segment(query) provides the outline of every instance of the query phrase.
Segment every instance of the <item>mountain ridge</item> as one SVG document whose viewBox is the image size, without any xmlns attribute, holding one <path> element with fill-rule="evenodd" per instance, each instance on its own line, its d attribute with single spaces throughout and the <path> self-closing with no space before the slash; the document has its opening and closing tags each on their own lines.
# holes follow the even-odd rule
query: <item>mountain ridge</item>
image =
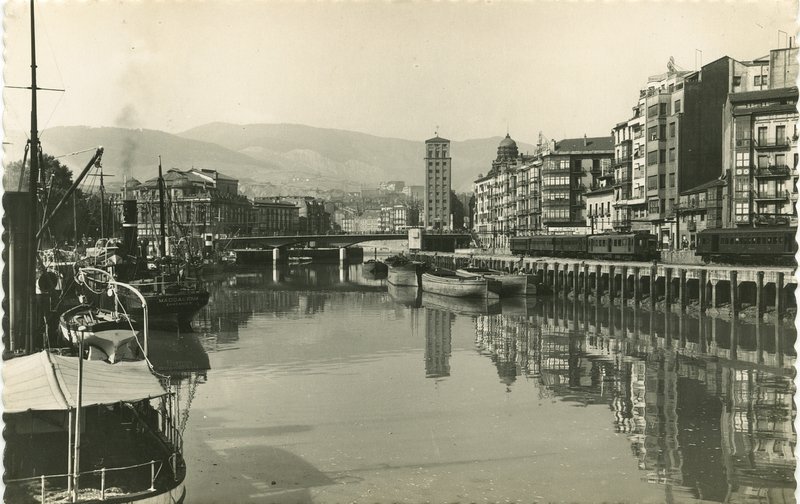
<svg viewBox="0 0 800 504">
<path fill-rule="evenodd" d="M 123 174 L 143 181 L 156 176 L 159 154 L 165 169 L 174 168 L 185 170 L 193 167 L 214 169 L 240 179 L 243 193 L 248 194 L 248 183 L 271 185 L 277 189 L 295 192 L 316 189 L 332 189 L 354 190 L 377 187 L 380 181 L 403 180 L 409 185 L 422 185 L 424 180 L 424 140 L 418 141 L 380 136 L 361 132 L 288 123 L 260 123 L 242 124 L 212 122 L 178 133 L 142 128 L 71 126 L 51 127 L 42 134 L 42 147 L 47 154 L 58 155 L 84 150 L 94 145 L 104 147 L 103 163 L 109 173 L 115 174 L 112 184 L 121 183 Z M 470 190 L 473 179 L 489 170 L 502 136 L 450 142 L 453 171 L 453 189 L 460 192 Z M 26 137 L 24 132 L 7 132 L 6 140 L 12 143 L 4 148 L 5 164 L 21 159 Z M 82 169 L 92 154 L 65 157 L 60 160 L 74 171 Z M 520 151 L 533 150 L 533 145 L 518 142 Z"/>
</svg>

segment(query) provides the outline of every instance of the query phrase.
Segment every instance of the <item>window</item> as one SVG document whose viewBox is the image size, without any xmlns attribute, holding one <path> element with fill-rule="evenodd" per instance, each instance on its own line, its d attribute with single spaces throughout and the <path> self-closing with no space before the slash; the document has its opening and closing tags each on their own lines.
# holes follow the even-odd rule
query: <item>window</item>
<svg viewBox="0 0 800 504">
<path fill-rule="evenodd" d="M 765 155 L 760 155 L 758 158 L 758 168 L 767 168 L 769 164 L 769 157 Z"/>
<path fill-rule="evenodd" d="M 657 132 L 657 126 L 653 126 L 648 129 L 648 140 L 653 141 L 658 139 Z"/>
<path fill-rule="evenodd" d="M 666 124 L 663 124 L 659 126 L 659 139 L 661 140 L 665 140 L 666 138 Z"/>
<path fill-rule="evenodd" d="M 669 124 L 669 136 L 670 138 L 674 138 L 676 134 L 676 124 L 677 123 L 673 122 Z"/>
<path fill-rule="evenodd" d="M 665 188 L 666 186 L 665 179 L 666 181 L 666 176 L 665 174 L 661 174 L 657 177 L 659 177 L 659 187 L 661 188 Z"/>
<path fill-rule="evenodd" d="M 740 76 L 734 76 L 733 79 L 733 86 L 740 86 L 741 84 L 742 77 Z"/>
<path fill-rule="evenodd" d="M 659 162 L 661 163 L 665 163 L 666 161 L 666 150 L 664 149 L 660 149 L 659 152 Z"/>
<path fill-rule="evenodd" d="M 669 187 L 675 187 L 676 183 L 676 174 L 674 173 L 670 173 L 669 176 Z"/>
<path fill-rule="evenodd" d="M 786 129 L 785 125 L 780 125 L 776 126 L 776 144 L 780 144 L 782 145 L 786 143 Z"/>
<path fill-rule="evenodd" d="M 785 166 L 786 164 L 785 154 L 776 154 L 775 159 L 775 165 L 780 167 L 781 166 Z"/>
<path fill-rule="evenodd" d="M 767 127 L 759 127 L 757 131 L 758 137 L 758 145 L 762 145 L 766 144 L 767 140 Z"/>
<path fill-rule="evenodd" d="M 674 148 L 670 148 L 669 151 L 669 161 L 671 161 L 671 162 L 676 160 L 676 149 Z"/>
<path fill-rule="evenodd" d="M 674 108 L 673 113 L 677 113 L 681 112 L 681 100 L 676 100 L 674 103 Z"/>
<path fill-rule="evenodd" d="M 647 110 L 648 117 L 654 117 L 658 115 L 658 104 L 656 104 L 649 107 L 648 108 L 648 112 Z"/>
<path fill-rule="evenodd" d="M 653 165 L 658 163 L 658 151 L 652 151 L 648 152 L 648 165 Z"/>
<path fill-rule="evenodd" d="M 668 113 L 668 103 L 660 103 L 659 106 L 659 114 L 663 116 L 667 115 Z"/>
<path fill-rule="evenodd" d="M 648 177 L 648 187 L 647 185 L 648 190 L 651 190 L 658 189 L 658 177 L 655 175 Z"/>
<path fill-rule="evenodd" d="M 756 76 L 754 76 L 754 86 L 761 86 L 762 82 L 762 76 L 758 75 Z"/>
</svg>

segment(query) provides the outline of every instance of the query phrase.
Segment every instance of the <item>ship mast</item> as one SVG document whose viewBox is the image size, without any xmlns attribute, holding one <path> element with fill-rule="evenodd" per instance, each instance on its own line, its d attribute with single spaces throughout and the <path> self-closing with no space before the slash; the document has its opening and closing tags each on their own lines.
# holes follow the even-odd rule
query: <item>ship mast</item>
<svg viewBox="0 0 800 504">
<path fill-rule="evenodd" d="M 36 298 L 36 280 L 38 253 L 37 239 L 38 205 L 39 151 L 37 108 L 36 52 L 35 35 L 34 0 L 30 0 L 31 58 L 31 124 L 30 147 L 29 194 L 30 199 L 29 218 L 28 270 L 30 294 L 28 308 L 28 334 L 26 338 L 26 351 L 29 355 L 34 350 L 34 338 L 38 325 L 38 318 Z"/>
</svg>

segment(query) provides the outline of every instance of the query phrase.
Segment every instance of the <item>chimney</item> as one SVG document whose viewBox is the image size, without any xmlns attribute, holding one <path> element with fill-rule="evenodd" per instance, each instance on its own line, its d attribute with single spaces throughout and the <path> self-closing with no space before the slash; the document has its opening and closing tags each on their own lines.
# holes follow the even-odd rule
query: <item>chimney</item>
<svg viewBox="0 0 800 504">
<path fill-rule="evenodd" d="M 583 143 L 585 148 L 588 145 L 587 138 L 586 134 L 584 134 L 584 138 Z"/>
</svg>

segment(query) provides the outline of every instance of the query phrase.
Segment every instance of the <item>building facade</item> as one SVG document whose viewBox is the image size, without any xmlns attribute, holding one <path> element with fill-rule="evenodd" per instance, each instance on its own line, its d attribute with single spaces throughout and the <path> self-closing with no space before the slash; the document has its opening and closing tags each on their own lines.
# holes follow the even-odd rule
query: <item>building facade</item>
<svg viewBox="0 0 800 504">
<path fill-rule="evenodd" d="M 425 163 L 426 176 L 425 182 L 424 211 L 423 209 L 424 225 L 427 229 L 451 229 L 450 221 L 451 215 L 450 193 L 451 189 L 451 170 L 450 141 L 438 136 L 425 141 L 426 152 Z"/>
<path fill-rule="evenodd" d="M 737 227 L 788 225 L 797 226 L 797 194 L 798 162 L 797 145 L 798 135 L 797 124 L 799 116 L 797 111 L 798 91 L 797 86 L 781 87 L 796 81 L 797 75 L 797 48 L 772 50 L 768 61 L 794 64 L 779 64 L 765 69 L 762 64 L 760 72 L 753 77 L 755 82 L 757 76 L 762 89 L 729 94 L 725 112 L 726 124 L 726 146 L 730 154 L 726 157 L 727 170 L 730 174 L 728 190 L 732 196 L 731 215 L 732 224 Z"/>
<path fill-rule="evenodd" d="M 284 201 L 279 198 L 256 198 L 253 200 L 252 217 L 252 233 L 257 236 L 296 234 L 299 230 L 299 208 L 295 203 Z"/>
<path fill-rule="evenodd" d="M 614 154 L 613 137 L 602 137 L 590 138 L 584 137 L 575 139 L 565 139 L 559 142 L 551 141 L 548 148 L 541 153 L 542 161 L 540 176 L 542 213 L 541 218 L 542 226 L 547 233 L 568 234 L 585 234 L 591 230 L 587 227 L 585 194 L 599 186 L 599 180 L 602 175 L 611 172 L 612 161 Z"/>
</svg>

